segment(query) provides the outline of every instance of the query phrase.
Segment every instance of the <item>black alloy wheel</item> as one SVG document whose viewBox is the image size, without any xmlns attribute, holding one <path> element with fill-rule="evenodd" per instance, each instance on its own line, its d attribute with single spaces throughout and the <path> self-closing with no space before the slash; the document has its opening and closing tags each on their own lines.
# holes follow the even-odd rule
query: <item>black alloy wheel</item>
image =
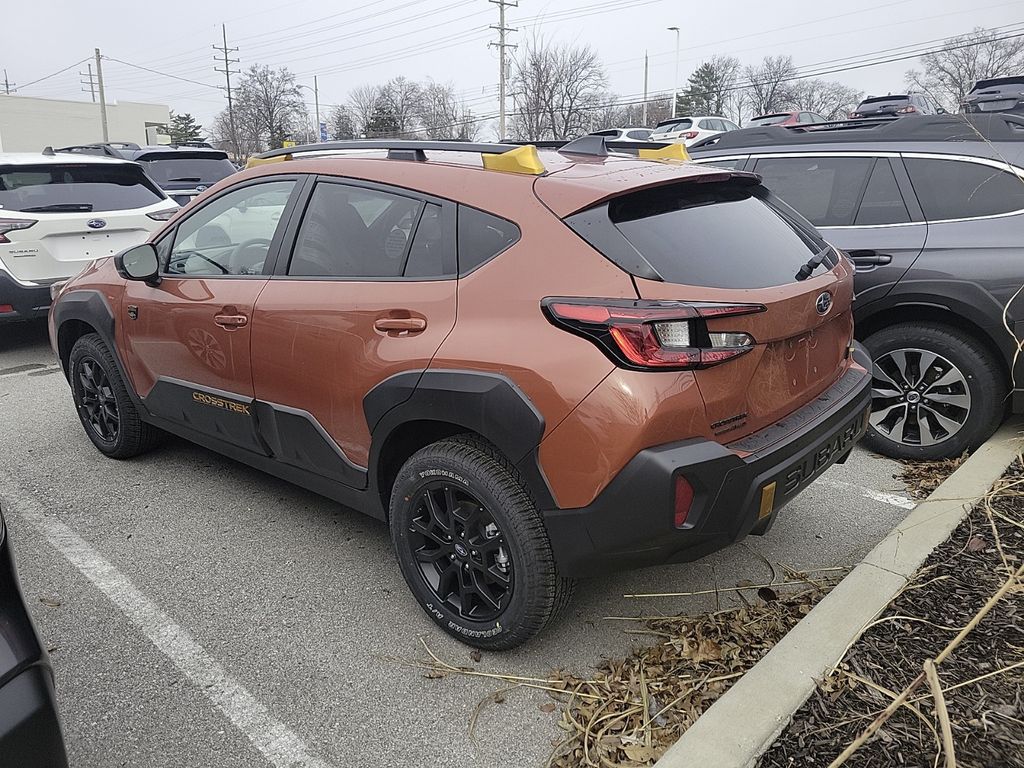
<svg viewBox="0 0 1024 768">
<path fill-rule="evenodd" d="M 106 443 L 112 444 L 116 443 L 120 430 L 120 416 L 116 399 L 109 379 L 101 364 L 92 357 L 83 357 L 78 364 L 76 372 L 77 376 L 75 384 L 79 395 L 79 407 L 82 412 L 82 420 L 98 439 Z"/>
<path fill-rule="evenodd" d="M 410 542 L 420 574 L 429 588 L 448 609 L 463 618 L 475 621 L 489 621 L 500 615 L 508 605 L 513 589 L 513 564 L 509 549 L 498 526 L 479 499 L 467 489 L 442 480 L 426 484 L 415 502 L 409 531 Z"/>
</svg>

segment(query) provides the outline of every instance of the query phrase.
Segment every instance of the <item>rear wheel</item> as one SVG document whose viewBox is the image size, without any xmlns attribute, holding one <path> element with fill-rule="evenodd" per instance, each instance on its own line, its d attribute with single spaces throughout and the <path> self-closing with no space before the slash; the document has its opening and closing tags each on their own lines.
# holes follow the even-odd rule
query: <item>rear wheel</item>
<svg viewBox="0 0 1024 768">
<path fill-rule="evenodd" d="M 416 452 L 403 466 L 393 488 L 390 505 L 391 532 L 400 568 L 414 596 L 429 616 L 447 632 L 468 645 L 490 650 L 512 649 L 537 634 L 572 597 L 573 581 L 559 577 L 543 521 L 514 467 L 488 443 L 468 436 L 446 439 Z"/>
<path fill-rule="evenodd" d="M 997 428 L 1005 412 L 1006 378 L 996 358 L 973 337 L 949 326 L 905 323 L 888 327 L 863 340 L 873 359 L 872 413 L 865 445 L 879 453 L 899 459 L 934 460 L 956 457 L 981 445 Z"/>
<path fill-rule="evenodd" d="M 130 458 L 146 451 L 153 445 L 159 434 L 158 430 L 142 421 L 130 397 L 109 349 L 100 337 L 95 333 L 82 336 L 74 344 L 68 361 L 73 398 L 80 419 L 88 437 L 101 452 L 112 458 Z"/>
</svg>

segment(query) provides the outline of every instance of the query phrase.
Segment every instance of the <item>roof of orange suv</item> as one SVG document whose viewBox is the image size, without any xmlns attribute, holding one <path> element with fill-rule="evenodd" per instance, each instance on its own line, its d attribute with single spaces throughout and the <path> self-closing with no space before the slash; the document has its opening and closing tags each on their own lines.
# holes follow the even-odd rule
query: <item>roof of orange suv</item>
<svg viewBox="0 0 1024 768">
<path fill-rule="evenodd" d="M 556 215 L 564 217 L 628 191 L 685 181 L 709 182 L 739 177 L 753 183 L 759 178 L 751 173 L 700 166 L 673 159 L 641 158 L 626 154 L 611 153 L 604 155 L 580 154 L 543 148 L 536 152 L 542 166 L 542 174 L 484 169 L 479 153 L 459 148 L 453 143 L 453 149 L 418 151 L 425 160 L 410 157 L 387 158 L 385 149 L 375 147 L 334 150 L 311 145 L 275 155 L 290 162 L 259 165 L 243 172 L 245 177 L 297 173 L 340 175 L 366 181 L 400 186 L 475 206 L 501 210 L 510 208 L 509 193 L 521 195 L 531 185 L 538 198 Z M 395 142 L 403 147 L 417 142 Z M 507 149 L 507 145 L 490 145 Z"/>
</svg>

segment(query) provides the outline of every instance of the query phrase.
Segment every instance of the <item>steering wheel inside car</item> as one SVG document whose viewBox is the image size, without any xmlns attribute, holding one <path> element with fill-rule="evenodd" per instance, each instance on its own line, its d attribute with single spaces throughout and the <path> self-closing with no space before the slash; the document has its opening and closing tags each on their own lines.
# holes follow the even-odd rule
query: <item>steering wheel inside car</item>
<svg viewBox="0 0 1024 768">
<path fill-rule="evenodd" d="M 254 274 L 253 269 L 257 264 L 262 265 L 269 250 L 271 240 L 266 238 L 254 238 L 241 242 L 234 250 L 230 258 L 231 274 Z M 261 247 L 261 252 L 249 255 L 245 252 Z"/>
</svg>

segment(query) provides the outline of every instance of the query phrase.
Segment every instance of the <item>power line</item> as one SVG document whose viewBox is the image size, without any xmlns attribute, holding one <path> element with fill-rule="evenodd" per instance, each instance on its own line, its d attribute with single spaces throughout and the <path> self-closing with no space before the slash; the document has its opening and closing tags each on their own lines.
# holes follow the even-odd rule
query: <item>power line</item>
<svg viewBox="0 0 1024 768">
<path fill-rule="evenodd" d="M 203 86 L 208 88 L 219 89 L 220 87 L 192 79 L 183 77 L 160 71 L 112 57 L 108 56 L 103 56 L 104 59 L 137 69 L 164 77 Z"/>
<path fill-rule="evenodd" d="M 86 57 L 67 66 L 55 72 L 27 83 L 21 85 L 20 87 L 23 89 L 52 78 L 57 76 L 71 69 L 89 61 L 90 57 Z"/>
</svg>

